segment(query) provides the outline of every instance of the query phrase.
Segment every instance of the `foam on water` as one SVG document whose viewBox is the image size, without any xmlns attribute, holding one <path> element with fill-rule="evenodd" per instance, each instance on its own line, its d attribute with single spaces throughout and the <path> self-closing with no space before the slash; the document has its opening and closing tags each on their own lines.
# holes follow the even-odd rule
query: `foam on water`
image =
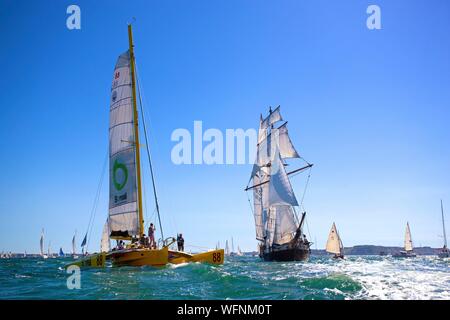
<svg viewBox="0 0 450 320">
<path fill-rule="evenodd" d="M 327 257 L 312 257 L 309 262 L 264 262 L 255 257 L 228 257 L 223 266 L 214 266 L 197 263 L 193 264 L 170 265 L 162 268 L 144 267 L 138 268 L 130 267 L 95 269 L 83 269 L 81 273 L 81 290 L 68 290 L 66 283 L 68 275 L 63 267 L 71 258 L 48 259 L 22 258 L 0 260 L 0 299 L 450 299 L 450 260 L 443 260 L 432 257 L 420 257 L 413 259 L 396 259 L 389 257 L 350 256 L 343 260 L 334 260 Z"/>
</svg>

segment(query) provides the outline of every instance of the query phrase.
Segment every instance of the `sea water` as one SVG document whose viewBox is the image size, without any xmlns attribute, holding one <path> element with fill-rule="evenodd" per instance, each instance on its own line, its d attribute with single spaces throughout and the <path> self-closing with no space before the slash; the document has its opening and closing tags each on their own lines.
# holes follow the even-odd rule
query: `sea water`
<svg viewBox="0 0 450 320">
<path fill-rule="evenodd" d="M 67 285 L 68 274 L 64 266 L 74 259 L 68 258 L 43 259 L 37 258 L 22 258 L 0 259 L 0 299 L 450 299 L 450 260 L 426 256 L 409 259 L 396 259 L 391 257 L 373 256 L 349 256 L 344 260 L 335 260 L 323 256 L 311 257 L 308 262 L 265 262 L 256 257 L 227 257 L 223 265 L 217 266 L 195 263 L 172 265 L 160 268 L 146 267 L 128 267 L 96 269 L 81 269 L 80 278 L 80 289 L 69 289 Z"/>
</svg>

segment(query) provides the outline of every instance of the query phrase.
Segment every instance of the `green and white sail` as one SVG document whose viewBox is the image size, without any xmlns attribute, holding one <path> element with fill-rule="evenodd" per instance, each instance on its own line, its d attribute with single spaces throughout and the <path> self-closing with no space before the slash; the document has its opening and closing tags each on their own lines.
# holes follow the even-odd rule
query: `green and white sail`
<svg viewBox="0 0 450 320">
<path fill-rule="evenodd" d="M 119 56 L 114 71 L 111 91 L 110 112 L 109 139 L 109 175 L 110 179 L 109 188 L 110 192 L 109 205 L 109 228 L 111 238 L 128 238 L 139 234 L 139 227 L 136 171 L 134 125 L 132 87 L 130 60 L 129 52 L 128 51 Z"/>
</svg>

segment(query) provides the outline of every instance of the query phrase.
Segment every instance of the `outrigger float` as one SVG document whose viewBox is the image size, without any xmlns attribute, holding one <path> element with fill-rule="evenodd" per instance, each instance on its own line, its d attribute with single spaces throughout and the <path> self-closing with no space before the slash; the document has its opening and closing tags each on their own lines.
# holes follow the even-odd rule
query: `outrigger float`
<svg viewBox="0 0 450 320">
<path fill-rule="evenodd" d="M 141 168 L 138 114 L 136 94 L 136 72 L 132 28 L 131 24 L 128 24 L 129 50 L 120 55 L 115 66 L 111 91 L 109 138 L 109 214 L 103 231 L 101 252 L 85 256 L 67 266 L 75 265 L 81 267 L 105 267 L 109 261 L 115 266 L 164 266 L 169 263 L 176 264 L 194 262 L 216 264 L 224 264 L 224 249 L 219 249 L 193 254 L 170 249 L 170 246 L 176 241 L 173 237 L 163 240 L 160 246 L 148 246 L 140 240 L 144 239 L 144 218 L 142 201 Z M 164 239 L 147 135 L 144 118 L 141 113 L 153 188 L 154 197 L 162 239 Z M 119 250 L 110 248 L 110 239 L 121 241 L 131 241 Z M 143 108 L 139 93 L 140 109 L 142 114 Z"/>
</svg>

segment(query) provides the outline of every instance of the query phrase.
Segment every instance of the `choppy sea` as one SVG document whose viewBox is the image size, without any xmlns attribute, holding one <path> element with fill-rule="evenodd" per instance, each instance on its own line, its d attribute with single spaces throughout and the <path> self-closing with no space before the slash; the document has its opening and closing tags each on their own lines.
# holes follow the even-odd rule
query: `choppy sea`
<svg viewBox="0 0 450 320">
<path fill-rule="evenodd" d="M 82 269 L 80 275 L 80 289 L 68 289 L 67 282 L 69 276 L 64 267 L 72 258 L 57 258 L 44 260 L 39 258 L 22 258 L 0 259 L 0 299 L 450 299 L 450 261 L 428 256 L 421 256 L 411 259 L 398 259 L 380 256 L 349 256 L 343 261 L 320 256 L 312 256 L 308 262 L 265 262 L 256 257 L 227 257 L 223 266 L 216 266 L 194 263 L 178 265 L 169 265 L 163 268 L 143 267 L 130 267 L 95 269 Z"/>
</svg>

